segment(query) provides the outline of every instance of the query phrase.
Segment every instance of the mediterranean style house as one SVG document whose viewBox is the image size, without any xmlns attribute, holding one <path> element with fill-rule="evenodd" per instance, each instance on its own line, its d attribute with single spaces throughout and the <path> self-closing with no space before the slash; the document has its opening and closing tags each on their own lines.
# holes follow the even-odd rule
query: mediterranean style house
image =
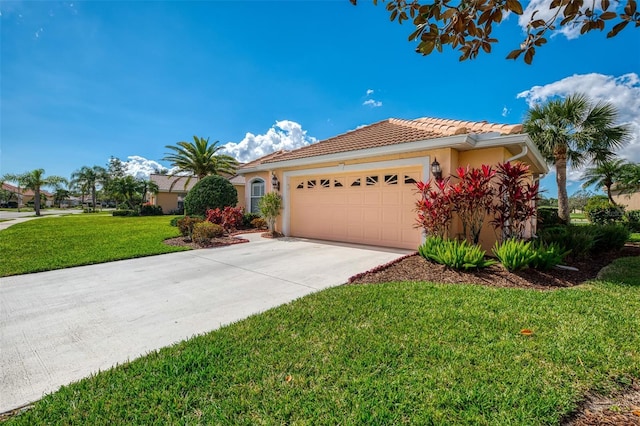
<svg viewBox="0 0 640 426">
<path fill-rule="evenodd" d="M 439 164 L 443 175 L 448 176 L 461 166 L 479 167 L 484 164 L 494 165 L 508 161 L 518 161 L 529 164 L 532 181 L 549 172 L 546 163 L 527 134 L 522 133 L 522 126 L 428 118 L 409 120 L 391 118 L 291 151 L 278 151 L 241 166 L 237 174 L 243 178 L 245 187 L 243 204 L 248 211 L 255 211 L 260 198 L 267 192 L 276 191 L 283 197 L 283 209 L 276 228 L 289 236 L 390 247 L 415 249 L 422 241 L 422 231 L 415 228 L 416 181 L 425 181 L 432 177 L 432 163 Z M 493 229 L 487 225 L 481 234 L 481 243 L 487 249 L 497 240 Z M 461 231 L 459 224 L 454 224 L 451 232 L 454 236 Z"/>
</svg>

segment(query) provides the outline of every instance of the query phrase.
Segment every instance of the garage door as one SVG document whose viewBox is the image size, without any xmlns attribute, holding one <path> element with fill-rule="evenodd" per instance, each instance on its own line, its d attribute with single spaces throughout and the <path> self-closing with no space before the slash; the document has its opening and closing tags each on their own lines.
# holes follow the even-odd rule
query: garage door
<svg viewBox="0 0 640 426">
<path fill-rule="evenodd" d="M 416 249 L 421 242 L 420 231 L 414 228 L 415 218 L 415 182 L 421 178 L 420 167 L 378 171 L 292 177 L 290 181 L 290 233 L 294 236 L 335 241 L 339 241 L 380 246 Z"/>
</svg>

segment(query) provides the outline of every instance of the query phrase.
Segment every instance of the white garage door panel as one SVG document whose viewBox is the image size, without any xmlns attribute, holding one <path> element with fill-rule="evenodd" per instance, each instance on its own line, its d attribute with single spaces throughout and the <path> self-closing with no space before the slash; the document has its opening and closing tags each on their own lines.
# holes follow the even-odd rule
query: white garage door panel
<svg viewBox="0 0 640 426">
<path fill-rule="evenodd" d="M 414 181 L 421 178 L 419 166 L 392 170 L 294 177 L 290 180 L 290 233 L 294 236 L 384 246 L 414 249 L 421 243 L 420 231 L 413 227 L 415 220 L 415 202 L 416 198 Z"/>
</svg>

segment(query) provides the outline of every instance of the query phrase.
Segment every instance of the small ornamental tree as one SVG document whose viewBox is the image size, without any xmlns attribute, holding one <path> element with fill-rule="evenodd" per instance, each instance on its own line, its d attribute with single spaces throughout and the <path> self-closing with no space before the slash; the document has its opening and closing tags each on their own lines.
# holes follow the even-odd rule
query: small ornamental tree
<svg viewBox="0 0 640 426">
<path fill-rule="evenodd" d="M 269 230 L 272 234 L 275 234 L 275 222 L 282 208 L 282 199 L 280 195 L 276 192 L 271 192 L 264 195 L 259 201 L 258 205 L 259 211 L 261 215 L 267 222 Z"/>
<path fill-rule="evenodd" d="M 490 212 L 495 192 L 491 184 L 491 180 L 496 173 L 490 166 L 483 165 L 480 169 L 467 167 L 466 169 L 461 167 L 457 169 L 457 176 L 461 180 L 451 187 L 450 196 L 453 208 L 462 222 L 464 238 L 473 244 L 478 244 L 481 230 L 483 225 L 486 214 Z"/>
<path fill-rule="evenodd" d="M 420 197 L 416 204 L 417 217 L 416 228 L 422 228 L 427 236 L 435 236 L 446 239 L 452 218 L 452 212 L 451 203 L 449 195 L 449 178 L 438 181 L 429 180 L 426 182 L 416 182 L 417 191 Z"/>
<path fill-rule="evenodd" d="M 494 218 L 491 222 L 495 229 L 501 231 L 502 240 L 513 239 L 519 239 L 523 237 L 527 221 L 531 220 L 536 214 L 535 203 L 538 196 L 539 183 L 530 184 L 525 181 L 529 175 L 529 166 L 522 163 L 507 163 L 497 165 L 497 198 L 493 208 Z"/>
<path fill-rule="evenodd" d="M 186 215 L 205 216 L 207 210 L 219 208 L 223 209 L 228 206 L 235 206 L 238 200 L 237 195 L 237 190 L 228 180 L 221 176 L 215 175 L 211 175 L 203 178 L 191 189 L 185 198 L 184 202 Z"/>
</svg>

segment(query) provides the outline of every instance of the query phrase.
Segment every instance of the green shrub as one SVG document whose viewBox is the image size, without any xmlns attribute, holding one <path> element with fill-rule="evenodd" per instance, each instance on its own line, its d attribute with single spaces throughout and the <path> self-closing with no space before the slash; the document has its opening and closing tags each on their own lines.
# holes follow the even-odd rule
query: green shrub
<svg viewBox="0 0 640 426">
<path fill-rule="evenodd" d="M 624 214 L 624 208 L 617 206 L 611 204 L 605 196 L 604 198 L 598 197 L 592 197 L 587 203 L 585 207 L 585 213 L 589 221 L 593 224 L 602 225 L 614 223 L 622 221 Z"/>
<path fill-rule="evenodd" d="M 445 240 L 437 236 L 431 236 L 426 239 L 424 244 L 419 247 L 419 254 L 424 257 L 437 263 L 445 265 L 454 269 L 477 269 L 489 266 L 495 264 L 495 261 L 485 259 L 485 251 L 478 246 L 468 244 L 465 239 L 461 242 L 453 240 Z"/>
<path fill-rule="evenodd" d="M 199 215 L 203 217 L 208 209 L 223 209 L 229 206 L 234 207 L 237 203 L 237 191 L 231 183 L 223 177 L 216 175 L 212 175 L 204 178 L 197 183 L 188 193 L 184 200 L 185 214 L 189 216 Z"/>
<path fill-rule="evenodd" d="M 562 220 L 558 217 L 558 207 L 546 206 L 539 206 L 537 210 L 537 225 L 538 229 L 546 228 L 550 227 L 564 224 Z"/>
<path fill-rule="evenodd" d="M 192 240 L 197 243 L 202 244 L 209 242 L 213 238 L 221 237 L 224 232 L 222 226 L 207 221 L 203 221 L 194 224 L 192 234 Z"/>
<path fill-rule="evenodd" d="M 115 210 L 112 212 L 112 216 L 132 217 L 140 215 L 135 210 L 131 210 L 119 209 L 120 210 Z"/>
<path fill-rule="evenodd" d="M 276 219 L 279 213 L 282 208 L 282 199 L 280 195 L 276 192 L 269 192 L 262 197 L 259 201 L 258 205 L 261 216 L 267 221 L 268 227 L 271 232 L 275 232 L 275 225 Z"/>
<path fill-rule="evenodd" d="M 492 251 L 505 268 L 510 271 L 516 271 L 522 269 L 527 268 L 534 259 L 536 255 L 536 250 L 532 247 L 532 243 L 517 239 L 508 239 L 499 244 L 497 241 Z"/>
<path fill-rule="evenodd" d="M 630 232 L 628 228 L 621 224 L 609 224 L 607 225 L 591 226 L 594 237 L 594 244 L 591 250 L 594 253 L 599 253 L 614 250 L 620 250 L 624 245 L 630 236 Z"/>
<path fill-rule="evenodd" d="M 625 213 L 624 217 L 624 221 L 627 226 L 631 232 L 640 232 L 640 210 L 630 210 Z"/>
<path fill-rule="evenodd" d="M 590 226 L 578 226 L 570 225 L 568 226 L 558 226 L 539 230 L 538 235 L 540 242 L 548 246 L 555 243 L 564 251 L 571 250 L 570 257 L 576 259 L 585 258 L 591 251 L 595 243 L 595 236 Z"/>
<path fill-rule="evenodd" d="M 139 214 L 142 216 L 157 216 L 162 215 L 164 214 L 161 206 L 157 206 L 148 204 L 141 204 Z"/>
<path fill-rule="evenodd" d="M 262 229 L 267 227 L 267 223 L 263 218 L 259 217 L 257 217 L 251 221 L 251 227 L 254 228 L 258 229 Z"/>
<path fill-rule="evenodd" d="M 178 225 L 178 221 L 179 221 L 185 217 L 186 216 L 177 216 L 173 218 L 172 218 L 170 222 L 170 226 L 177 227 Z"/>
<path fill-rule="evenodd" d="M 564 259 L 571 251 L 563 249 L 559 244 L 554 242 L 550 244 L 539 243 L 534 245 L 535 254 L 529 265 L 534 268 L 540 270 L 549 270 L 555 266 L 562 263 Z"/>
<path fill-rule="evenodd" d="M 245 212 L 243 216 L 242 223 L 243 228 L 249 228 L 253 227 L 252 223 L 254 219 L 261 218 L 260 214 L 255 213 Z"/>
<path fill-rule="evenodd" d="M 203 222 L 203 219 L 198 217 L 193 217 L 185 216 L 185 217 L 177 221 L 177 225 L 183 237 L 192 238 L 193 233 L 193 229 L 196 224 Z"/>
</svg>

